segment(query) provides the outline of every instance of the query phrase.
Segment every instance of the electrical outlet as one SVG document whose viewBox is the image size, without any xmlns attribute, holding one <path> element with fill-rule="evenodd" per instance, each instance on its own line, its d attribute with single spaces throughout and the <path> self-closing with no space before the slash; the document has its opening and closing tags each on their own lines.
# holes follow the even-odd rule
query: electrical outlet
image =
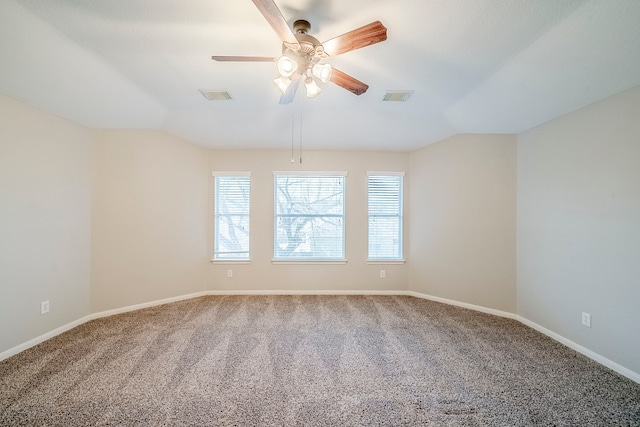
<svg viewBox="0 0 640 427">
<path fill-rule="evenodd" d="M 46 301 L 41 302 L 41 315 L 44 314 L 48 313 L 50 309 L 49 302 L 48 300 Z"/>
<path fill-rule="evenodd" d="M 385 278 L 386 276 L 386 271 L 384 270 L 380 270 L 380 278 Z"/>
<path fill-rule="evenodd" d="M 227 271 L 227 276 L 228 278 L 232 278 L 233 276 L 233 270 L 229 269 Z"/>
<path fill-rule="evenodd" d="M 591 314 L 584 312 L 582 312 L 582 325 L 586 327 L 591 328 Z"/>
</svg>

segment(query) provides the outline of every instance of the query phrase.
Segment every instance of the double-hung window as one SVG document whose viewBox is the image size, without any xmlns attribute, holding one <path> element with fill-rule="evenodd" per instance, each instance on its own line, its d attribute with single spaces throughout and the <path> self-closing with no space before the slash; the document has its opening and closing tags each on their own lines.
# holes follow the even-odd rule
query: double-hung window
<svg viewBox="0 0 640 427">
<path fill-rule="evenodd" d="M 249 248 L 250 238 L 250 173 L 242 172 L 213 172 L 214 182 L 214 261 L 235 260 L 249 260 L 250 256 Z"/>
<path fill-rule="evenodd" d="M 368 260 L 373 261 L 401 261 L 403 256 L 402 250 L 403 206 L 403 172 L 368 172 Z"/>
<path fill-rule="evenodd" d="M 274 172 L 274 184 L 275 192 L 274 261 L 344 261 L 345 257 L 344 197 L 346 172 L 314 172 L 300 173 Z"/>
</svg>

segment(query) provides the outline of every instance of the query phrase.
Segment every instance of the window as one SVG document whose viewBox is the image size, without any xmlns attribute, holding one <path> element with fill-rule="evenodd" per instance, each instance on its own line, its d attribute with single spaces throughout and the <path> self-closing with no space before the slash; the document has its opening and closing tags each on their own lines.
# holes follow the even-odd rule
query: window
<svg viewBox="0 0 640 427">
<path fill-rule="evenodd" d="M 214 172 L 214 260 L 249 260 L 250 193 L 250 174 L 239 172 L 228 173 L 224 172 Z"/>
<path fill-rule="evenodd" d="M 402 231 L 403 215 L 402 211 L 403 197 L 403 173 L 378 173 L 370 172 L 368 178 L 368 260 L 402 260 Z"/>
<path fill-rule="evenodd" d="M 275 205 L 274 260 L 344 260 L 345 247 L 344 242 L 344 191 L 346 172 L 311 172 L 307 174 L 291 174 L 275 172 Z"/>
</svg>

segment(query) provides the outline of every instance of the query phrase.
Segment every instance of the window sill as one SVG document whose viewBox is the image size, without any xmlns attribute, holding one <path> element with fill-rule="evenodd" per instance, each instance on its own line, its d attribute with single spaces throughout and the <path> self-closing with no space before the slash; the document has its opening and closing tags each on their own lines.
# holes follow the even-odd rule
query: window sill
<svg viewBox="0 0 640 427">
<path fill-rule="evenodd" d="M 299 260 L 292 259 L 284 260 L 280 260 L 272 259 L 272 265 L 298 264 L 296 265 L 305 264 L 320 264 L 325 265 L 330 264 L 328 265 L 334 264 L 338 265 L 343 264 L 347 264 L 347 259 L 342 260 L 336 259 L 327 260 L 317 259 L 311 259 L 307 260 L 303 259 Z"/>
<path fill-rule="evenodd" d="M 381 259 L 375 259 L 373 260 L 369 259 L 368 261 L 367 259 L 367 264 L 375 265 L 384 264 L 404 264 L 407 262 L 403 259 L 391 259 L 387 260 Z"/>
<path fill-rule="evenodd" d="M 230 259 L 226 260 L 216 260 L 212 259 L 209 261 L 213 264 L 250 264 L 251 260 L 249 259 L 235 260 Z"/>
</svg>

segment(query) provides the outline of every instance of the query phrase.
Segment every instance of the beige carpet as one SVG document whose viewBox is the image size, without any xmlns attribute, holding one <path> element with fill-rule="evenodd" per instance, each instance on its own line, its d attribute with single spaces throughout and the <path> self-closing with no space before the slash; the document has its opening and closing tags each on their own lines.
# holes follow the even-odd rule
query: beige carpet
<svg viewBox="0 0 640 427">
<path fill-rule="evenodd" d="M 0 363 L 0 426 L 40 426 L 133 425 L 140 426 L 275 425 L 334 426 L 387 425 L 522 426 L 640 426 L 640 385 L 635 383 L 515 321 L 411 297 L 363 296 L 225 296 L 198 298 L 91 321 Z"/>
</svg>

